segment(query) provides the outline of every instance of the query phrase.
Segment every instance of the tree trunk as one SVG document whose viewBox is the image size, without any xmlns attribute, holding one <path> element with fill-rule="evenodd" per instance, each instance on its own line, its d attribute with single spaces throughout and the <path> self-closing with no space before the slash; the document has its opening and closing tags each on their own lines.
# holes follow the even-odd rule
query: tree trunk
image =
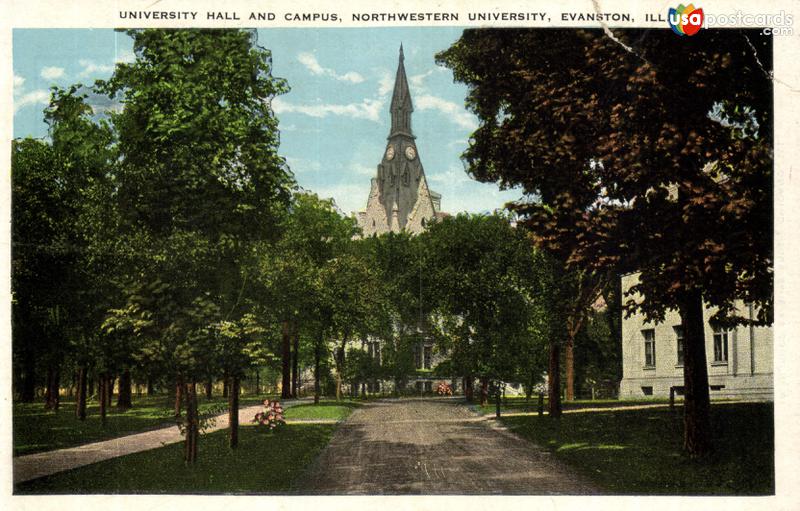
<svg viewBox="0 0 800 511">
<path fill-rule="evenodd" d="M 205 395 L 207 400 L 211 400 L 213 396 L 213 382 L 210 378 L 209 380 L 205 382 Z"/>
<path fill-rule="evenodd" d="M 199 423 L 197 409 L 197 404 L 196 383 L 193 382 L 187 385 L 183 385 L 183 389 L 182 393 L 186 395 L 186 434 L 184 446 L 184 458 L 186 463 L 192 464 L 197 461 L 197 454 L 199 434 Z"/>
<path fill-rule="evenodd" d="M 481 386 L 480 405 L 482 406 L 487 404 L 488 400 L 488 386 L 489 382 L 487 377 L 482 377 L 480 381 L 481 382 Z"/>
<path fill-rule="evenodd" d="M 25 354 L 22 378 L 21 382 L 20 397 L 21 402 L 26 403 L 30 403 L 34 402 L 36 394 L 36 374 L 35 370 L 36 364 L 36 357 L 31 349 Z"/>
<path fill-rule="evenodd" d="M 106 395 L 107 401 L 106 405 L 108 409 L 112 406 L 113 392 L 115 380 L 116 378 L 110 374 L 107 376 Z"/>
<path fill-rule="evenodd" d="M 98 399 L 100 411 L 102 425 L 106 425 L 107 415 L 107 393 L 108 379 L 104 373 L 99 375 L 98 384 Z"/>
<path fill-rule="evenodd" d="M 550 342 L 548 376 L 548 411 L 551 418 L 559 418 L 561 415 L 560 377 L 560 344 L 557 342 Z"/>
<path fill-rule="evenodd" d="M 184 393 L 184 385 L 182 380 L 183 379 L 179 377 L 176 382 L 175 389 L 174 415 L 177 418 L 181 416 L 182 405 L 182 401 Z"/>
<path fill-rule="evenodd" d="M 229 407 L 229 432 L 228 436 L 229 442 L 229 446 L 232 450 L 238 446 L 239 418 L 239 395 L 240 381 L 238 377 L 232 376 L 230 379 L 230 386 L 228 403 Z"/>
<path fill-rule="evenodd" d="M 45 395 L 45 410 L 58 411 L 60 398 L 59 394 L 60 386 L 60 371 L 57 365 L 53 367 L 49 367 L 47 373 L 47 381 Z"/>
<path fill-rule="evenodd" d="M 87 372 L 85 365 L 78 368 L 77 386 L 76 409 L 76 417 L 82 421 L 86 419 L 87 382 L 86 372 Z"/>
<path fill-rule="evenodd" d="M 702 293 L 698 290 L 687 292 L 680 309 L 684 333 L 684 449 L 692 457 L 701 457 L 712 451 L 711 437 L 710 410 L 710 402 L 705 343 Z"/>
<path fill-rule="evenodd" d="M 223 379 L 223 398 L 228 398 L 229 396 L 229 391 L 228 376 L 224 374 Z"/>
<path fill-rule="evenodd" d="M 106 387 L 106 405 L 107 409 L 110 409 L 112 405 L 113 393 L 115 383 L 116 379 L 114 376 L 109 374 L 107 377 L 108 379 Z"/>
<path fill-rule="evenodd" d="M 126 410 L 132 408 L 132 385 L 130 371 L 125 369 L 120 376 L 119 381 L 119 388 L 117 404 L 118 409 Z"/>
<path fill-rule="evenodd" d="M 321 352 L 322 345 L 323 339 L 322 334 L 320 334 L 315 345 L 315 349 L 314 372 L 314 403 L 319 405 L 321 388 L 320 383 L 320 374 Z"/>
<path fill-rule="evenodd" d="M 153 383 L 152 378 L 151 376 L 147 376 L 146 387 L 146 396 L 150 396 L 154 395 L 154 387 Z"/>
<path fill-rule="evenodd" d="M 465 397 L 467 402 L 473 402 L 474 398 L 474 394 L 473 379 L 472 375 L 467 375 L 464 379 L 464 391 Z"/>
<path fill-rule="evenodd" d="M 566 389 L 566 396 L 565 394 L 566 401 L 574 401 L 574 339 L 570 334 L 565 345 L 565 367 Z"/>
<path fill-rule="evenodd" d="M 292 334 L 293 340 L 292 361 L 292 383 L 291 396 L 295 398 L 299 397 L 299 335 L 297 325 L 293 323 Z"/>
<path fill-rule="evenodd" d="M 346 347 L 350 333 L 345 333 L 342 338 L 342 342 L 337 354 L 336 361 L 336 397 L 337 401 L 340 400 L 342 392 L 343 377 L 345 368 L 346 356 Z"/>
<path fill-rule="evenodd" d="M 282 373 L 281 396 L 282 399 L 287 399 L 291 397 L 291 343 L 290 326 L 288 321 L 284 321 L 282 324 L 282 348 L 281 352 L 282 358 Z"/>
</svg>

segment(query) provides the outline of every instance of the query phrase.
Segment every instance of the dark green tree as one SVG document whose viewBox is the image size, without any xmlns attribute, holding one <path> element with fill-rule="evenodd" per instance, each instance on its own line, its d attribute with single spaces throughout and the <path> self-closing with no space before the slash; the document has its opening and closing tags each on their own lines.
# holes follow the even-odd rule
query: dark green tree
<svg viewBox="0 0 800 511">
<path fill-rule="evenodd" d="M 489 382 L 493 380 L 509 380 L 516 372 L 516 352 L 514 345 L 524 344 L 523 340 L 530 340 L 529 329 L 534 298 L 539 291 L 533 250 L 524 233 L 512 227 L 508 218 L 498 215 L 474 215 L 460 214 L 433 225 L 420 238 L 425 249 L 426 267 L 439 312 L 452 318 L 453 356 L 463 376 L 470 380 L 477 375 L 481 382 L 481 404 L 486 402 Z"/>
<path fill-rule="evenodd" d="M 736 299 L 756 304 L 759 323 L 771 322 L 772 286 L 772 117 L 771 38 L 740 30 L 704 30 L 690 38 L 678 38 L 666 30 L 601 31 L 560 30 L 467 30 L 453 46 L 436 57 L 470 88 L 466 104 L 481 120 L 464 155 L 470 173 L 479 180 L 520 187 L 532 198 L 513 205 L 540 244 L 571 268 L 587 271 L 640 271 L 640 279 L 624 300 L 627 312 L 643 311 L 649 320 L 660 320 L 669 309 L 680 311 L 685 334 L 685 450 L 695 457 L 710 451 L 709 400 L 702 314 L 704 305 L 717 307 L 717 322 L 747 322 L 736 314 Z"/>
<path fill-rule="evenodd" d="M 301 348 L 298 343 L 291 349 L 289 339 L 309 339 L 312 345 L 315 380 L 315 400 L 318 401 L 321 393 L 321 378 L 328 354 L 328 340 L 338 333 L 343 308 L 352 305 L 345 285 L 339 285 L 339 277 L 347 280 L 346 274 L 336 275 L 340 258 L 345 256 L 357 231 L 354 220 L 341 215 L 331 199 L 321 199 L 312 193 L 300 192 L 295 194 L 288 212 L 283 218 L 281 239 L 274 246 L 261 251 L 258 278 L 265 304 L 269 304 L 272 318 L 283 325 L 281 349 L 282 356 L 284 397 L 288 397 L 288 385 L 290 353 L 294 352 L 295 361 L 299 358 Z M 343 293 L 337 300 L 336 293 Z"/>
</svg>

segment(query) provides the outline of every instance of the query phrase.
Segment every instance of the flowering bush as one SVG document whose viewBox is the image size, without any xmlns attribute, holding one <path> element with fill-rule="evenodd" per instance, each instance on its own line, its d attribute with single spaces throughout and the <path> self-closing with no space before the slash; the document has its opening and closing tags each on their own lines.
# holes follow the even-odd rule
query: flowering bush
<svg viewBox="0 0 800 511">
<path fill-rule="evenodd" d="M 269 430 L 274 430 L 279 425 L 285 424 L 285 421 L 283 413 L 283 409 L 279 401 L 271 401 L 267 399 L 263 402 L 264 406 L 264 410 L 256 414 L 253 421 L 263 426 L 268 426 Z"/>
<path fill-rule="evenodd" d="M 445 382 L 439 382 L 437 386 L 437 391 L 436 389 L 437 394 L 443 396 L 447 395 L 448 396 L 452 396 L 453 394 L 452 390 L 450 386 L 450 385 Z"/>
</svg>

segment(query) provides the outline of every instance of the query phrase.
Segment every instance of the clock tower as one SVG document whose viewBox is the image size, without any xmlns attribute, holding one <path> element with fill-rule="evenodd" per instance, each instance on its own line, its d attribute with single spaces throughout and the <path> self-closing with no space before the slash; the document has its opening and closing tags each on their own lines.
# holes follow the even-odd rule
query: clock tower
<svg viewBox="0 0 800 511">
<path fill-rule="evenodd" d="M 400 45 L 399 60 L 390 108 L 391 126 L 381 161 L 377 166 L 376 177 L 372 178 L 370 193 L 365 210 L 358 213 L 357 219 L 364 236 L 403 231 L 414 233 L 422 232 L 427 224 L 434 221 L 441 215 L 439 211 L 441 196 L 429 190 L 416 145 L 412 129 L 411 118 L 413 107 L 404 65 L 403 45 Z"/>
</svg>

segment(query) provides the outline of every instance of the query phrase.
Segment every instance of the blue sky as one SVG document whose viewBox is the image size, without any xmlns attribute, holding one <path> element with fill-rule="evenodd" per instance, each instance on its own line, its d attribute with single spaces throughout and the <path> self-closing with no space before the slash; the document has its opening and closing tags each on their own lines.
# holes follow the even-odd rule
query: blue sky
<svg viewBox="0 0 800 511">
<path fill-rule="evenodd" d="M 442 209 L 451 213 L 491 211 L 520 196 L 517 191 L 499 191 L 497 185 L 477 183 L 467 176 L 459 156 L 466 147 L 469 135 L 477 125 L 477 119 L 463 108 L 466 87 L 453 83 L 451 72 L 434 64 L 434 54 L 450 46 L 460 36 L 460 28 L 289 29 L 259 29 L 259 44 L 273 52 L 273 75 L 287 79 L 291 92 L 273 100 L 273 107 L 280 121 L 281 137 L 280 154 L 286 158 L 300 185 L 325 197 L 333 197 L 345 213 L 365 208 L 370 182 L 382 155 L 389 129 L 389 103 L 397 64 L 399 44 L 404 44 L 405 64 L 415 110 L 412 122 L 422 163 L 432 189 L 442 194 Z M 132 42 L 126 35 L 103 29 L 86 30 L 64 29 L 16 29 L 13 36 L 14 102 L 14 137 L 45 137 L 46 129 L 41 112 L 48 101 L 50 85 L 91 84 L 97 79 L 110 77 L 115 62 L 132 60 Z"/>
</svg>

